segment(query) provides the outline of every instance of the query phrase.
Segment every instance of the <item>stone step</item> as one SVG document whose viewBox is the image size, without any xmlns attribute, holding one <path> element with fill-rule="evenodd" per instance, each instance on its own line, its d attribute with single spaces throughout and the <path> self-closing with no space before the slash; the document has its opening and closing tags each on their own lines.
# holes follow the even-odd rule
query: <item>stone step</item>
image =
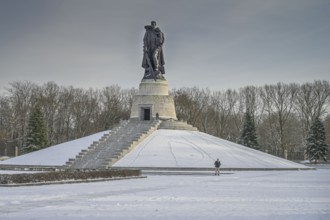
<svg viewBox="0 0 330 220">
<path fill-rule="evenodd" d="M 70 161 L 70 158 L 69 161 L 66 162 L 66 165 L 72 165 L 74 161 L 74 158 L 73 161 Z"/>
<path fill-rule="evenodd" d="M 103 137 L 97 142 L 92 145 L 85 151 L 79 155 L 77 155 L 76 160 L 72 163 L 71 167 L 78 168 L 103 168 L 111 166 L 114 162 L 120 159 L 128 153 L 139 143 L 143 140 L 158 128 L 160 121 L 154 121 L 150 122 L 142 121 L 128 121 L 115 128 L 108 134 Z"/>
<path fill-rule="evenodd" d="M 186 130 L 197 131 L 199 130 L 195 127 L 194 127 L 186 122 L 171 120 L 167 120 L 169 121 L 163 121 L 159 127 L 158 129 L 164 129 L 181 130 Z"/>
</svg>

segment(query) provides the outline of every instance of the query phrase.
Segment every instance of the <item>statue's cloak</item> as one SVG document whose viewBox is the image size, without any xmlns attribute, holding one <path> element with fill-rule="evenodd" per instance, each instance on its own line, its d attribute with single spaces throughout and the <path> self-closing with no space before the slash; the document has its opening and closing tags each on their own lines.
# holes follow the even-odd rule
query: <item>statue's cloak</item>
<svg viewBox="0 0 330 220">
<path fill-rule="evenodd" d="M 146 69 L 150 66 L 148 66 L 147 57 L 145 56 L 148 56 L 152 64 L 153 62 L 152 58 L 152 54 L 158 47 L 159 51 L 157 59 L 159 60 L 160 70 L 164 75 L 165 73 L 164 64 L 165 64 L 162 46 L 164 42 L 164 35 L 160 30 L 159 28 L 153 29 L 150 25 L 146 26 L 145 26 L 146 32 L 143 39 L 144 44 L 144 48 L 147 48 L 147 51 L 143 54 L 142 67 Z"/>
</svg>

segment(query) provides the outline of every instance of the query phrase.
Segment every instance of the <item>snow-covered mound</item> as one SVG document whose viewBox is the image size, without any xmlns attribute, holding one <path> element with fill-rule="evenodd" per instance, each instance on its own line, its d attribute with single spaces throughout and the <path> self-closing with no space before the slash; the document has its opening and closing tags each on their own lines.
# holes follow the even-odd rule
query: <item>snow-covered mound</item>
<svg viewBox="0 0 330 220">
<path fill-rule="evenodd" d="M 94 141 L 98 141 L 104 134 L 109 133 L 109 131 L 103 131 L 98 133 L 88 136 L 71 141 L 60 144 L 27 154 L 10 159 L 0 162 L 1 164 L 30 165 L 45 165 L 58 166 L 65 165 L 69 158 L 75 158 L 76 154 L 77 156 L 81 150 L 89 147 Z"/>
<path fill-rule="evenodd" d="M 132 151 L 114 165 L 120 167 L 181 167 L 208 168 L 213 166 L 214 161 L 218 158 L 220 159 L 223 168 L 295 168 L 305 168 L 307 167 L 278 157 L 277 157 L 228 141 L 201 132 L 195 131 L 163 130 L 157 130 L 141 143 Z"/>
<path fill-rule="evenodd" d="M 212 167 L 216 158 L 220 158 L 223 168 L 307 168 L 305 166 L 277 157 L 231 142 L 197 131 L 167 130 L 157 130 L 142 142 L 132 151 L 114 165 L 118 167 L 167 167 L 208 168 Z M 42 165 L 59 166 L 64 165 L 69 158 L 74 158 L 82 149 L 86 149 L 94 141 L 98 141 L 103 135 L 110 131 L 104 131 L 89 136 L 64 143 L 4 161 L 1 161 L 0 164 L 31 165 Z"/>
</svg>

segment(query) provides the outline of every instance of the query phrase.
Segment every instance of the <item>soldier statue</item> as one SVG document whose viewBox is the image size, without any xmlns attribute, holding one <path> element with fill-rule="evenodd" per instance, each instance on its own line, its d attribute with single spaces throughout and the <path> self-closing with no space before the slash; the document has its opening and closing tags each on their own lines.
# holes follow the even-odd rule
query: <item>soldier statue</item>
<svg viewBox="0 0 330 220">
<path fill-rule="evenodd" d="M 164 41 L 164 35 L 162 31 L 157 27 L 156 28 L 156 23 L 155 21 L 151 21 L 151 25 L 146 25 L 145 27 L 146 31 L 143 40 L 143 53 L 144 53 L 143 57 L 142 66 L 145 70 L 144 79 L 164 79 L 163 73 L 164 74 L 165 74 L 164 63 L 165 65 L 164 58 L 162 48 Z"/>
</svg>

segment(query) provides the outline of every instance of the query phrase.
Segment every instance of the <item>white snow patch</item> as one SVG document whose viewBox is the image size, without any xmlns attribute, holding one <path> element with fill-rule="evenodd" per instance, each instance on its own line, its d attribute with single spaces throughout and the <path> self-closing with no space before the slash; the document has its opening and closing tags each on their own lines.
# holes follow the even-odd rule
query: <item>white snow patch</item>
<svg viewBox="0 0 330 220">
<path fill-rule="evenodd" d="M 98 141 L 103 135 L 111 131 L 103 131 L 98 133 L 88 136 L 64 143 L 33 152 L 20 156 L 0 162 L 1 164 L 30 165 L 51 165 L 58 166 L 65 165 L 69 158 L 75 158 L 79 153 L 82 149 L 87 149 L 94 141 Z"/>
<path fill-rule="evenodd" d="M 294 162 L 270 155 L 260 151 L 256 150 L 197 131 L 163 130 L 157 130 L 122 159 L 117 162 L 114 166 L 125 167 L 198 167 L 202 168 L 213 167 L 214 162 L 218 157 L 220 160 L 223 168 L 306 168 L 305 166 Z"/>
</svg>

